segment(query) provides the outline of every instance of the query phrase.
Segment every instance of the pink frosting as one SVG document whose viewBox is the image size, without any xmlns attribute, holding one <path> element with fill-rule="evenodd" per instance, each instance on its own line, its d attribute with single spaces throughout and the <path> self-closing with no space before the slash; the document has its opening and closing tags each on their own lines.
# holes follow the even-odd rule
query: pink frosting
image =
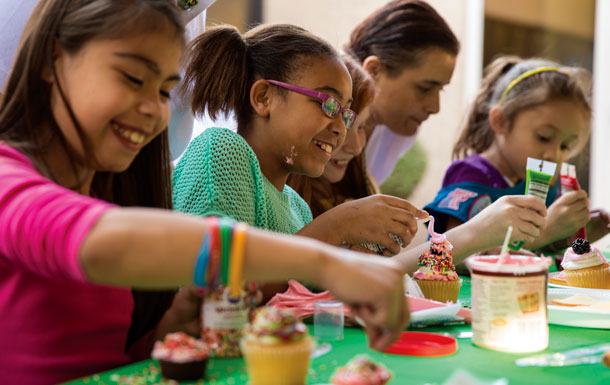
<svg viewBox="0 0 610 385">
<path fill-rule="evenodd" d="M 430 241 L 433 243 L 442 243 L 447 242 L 449 246 L 447 250 L 452 250 L 452 245 L 448 242 L 446 236 L 443 234 L 439 234 L 434 231 L 434 222 L 435 220 L 433 216 L 429 216 L 428 233 L 429 231 L 430 237 Z"/>
<path fill-rule="evenodd" d="M 331 379 L 331 383 L 334 385 L 383 385 L 388 382 L 392 375 L 383 365 L 376 364 L 365 355 L 355 357 L 344 366 L 336 370 Z"/>
<path fill-rule="evenodd" d="M 595 247 L 591 245 L 591 250 L 584 254 L 578 254 L 573 251 L 572 247 L 568 248 L 560 265 L 565 269 L 570 270 L 587 267 L 593 266 L 597 266 L 607 262 L 600 250 Z M 578 266 L 580 261 L 581 262 L 588 259 L 591 259 L 591 263 L 587 263 L 586 266 L 584 264 L 582 267 Z M 577 266 L 570 266 L 575 265 Z"/>
</svg>

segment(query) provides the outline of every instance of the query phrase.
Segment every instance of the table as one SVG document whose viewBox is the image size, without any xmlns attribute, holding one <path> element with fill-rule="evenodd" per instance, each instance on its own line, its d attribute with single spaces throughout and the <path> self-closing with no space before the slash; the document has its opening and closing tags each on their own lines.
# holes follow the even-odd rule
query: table
<svg viewBox="0 0 610 385">
<path fill-rule="evenodd" d="M 555 385 L 578 385 L 610 384 L 610 370 L 600 364 L 550 368 L 529 367 L 521 368 L 514 364 L 515 359 L 531 354 L 515 354 L 503 353 L 474 346 L 470 339 L 458 339 L 458 353 L 449 356 L 441 357 L 415 357 L 397 356 L 376 352 L 367 348 L 366 337 L 361 329 L 345 328 L 345 340 L 332 343 L 333 349 L 328 353 L 312 361 L 308 381 L 310 385 L 327 383 L 335 367 L 343 365 L 356 354 L 366 353 L 374 360 L 386 366 L 394 373 L 389 385 L 408 384 L 443 384 L 457 368 L 462 368 L 481 380 L 508 379 L 510 385 L 550 384 Z M 70 382 L 69 385 L 160 384 L 171 384 L 166 380 L 161 381 L 156 362 L 152 360 L 147 360 L 107 372 Z M 549 325 L 550 332 L 548 348 L 543 353 L 601 343 L 610 341 L 610 330 L 577 328 L 554 325 Z M 236 385 L 247 383 L 245 364 L 242 359 L 211 359 L 208 366 L 206 380 L 193 383 L 184 382 L 180 384 Z M 448 332 L 470 330 L 470 325 L 462 325 L 431 327 L 416 330 L 435 332 Z M 470 299 L 470 284 L 466 279 L 460 293 L 460 299 Z"/>
</svg>

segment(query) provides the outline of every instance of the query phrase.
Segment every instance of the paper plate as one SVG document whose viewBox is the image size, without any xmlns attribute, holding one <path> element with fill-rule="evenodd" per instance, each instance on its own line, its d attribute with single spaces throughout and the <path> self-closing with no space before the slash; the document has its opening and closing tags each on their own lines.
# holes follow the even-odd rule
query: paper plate
<svg viewBox="0 0 610 385">
<path fill-rule="evenodd" d="M 568 289 L 548 289 L 548 317 L 549 323 L 553 324 L 586 328 L 595 328 L 610 329 L 610 310 L 600 309 L 592 309 L 587 307 L 577 306 L 571 307 L 554 305 L 550 304 L 553 299 L 562 299 L 580 293 L 601 300 L 610 301 L 610 290 L 604 289 L 589 289 L 568 287 Z"/>
</svg>

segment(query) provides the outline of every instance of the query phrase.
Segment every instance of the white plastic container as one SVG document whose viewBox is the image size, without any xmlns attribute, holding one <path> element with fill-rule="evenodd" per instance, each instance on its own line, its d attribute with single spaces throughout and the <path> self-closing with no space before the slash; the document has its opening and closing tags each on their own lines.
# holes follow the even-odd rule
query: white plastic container
<svg viewBox="0 0 610 385">
<path fill-rule="evenodd" d="M 548 345 L 547 289 L 549 259 L 526 256 L 511 256 L 505 255 L 499 260 L 499 256 L 490 256 L 472 257 L 465 261 L 471 272 L 472 282 L 471 290 L 472 296 L 472 317 L 473 343 L 479 346 L 500 351 L 516 353 L 536 352 L 545 349 Z"/>
</svg>

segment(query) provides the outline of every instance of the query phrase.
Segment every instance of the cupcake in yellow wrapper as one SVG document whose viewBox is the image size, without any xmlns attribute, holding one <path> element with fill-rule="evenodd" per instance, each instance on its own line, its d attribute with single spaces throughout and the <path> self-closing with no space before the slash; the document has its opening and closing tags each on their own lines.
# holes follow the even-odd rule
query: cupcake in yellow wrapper
<svg viewBox="0 0 610 385">
<path fill-rule="evenodd" d="M 572 247 L 568 248 L 561 264 L 564 269 L 564 275 L 569 286 L 600 289 L 610 289 L 610 266 L 604 257 L 598 249 L 590 245 L 588 241 L 578 238 L 573 242 Z"/>
<path fill-rule="evenodd" d="M 453 256 L 451 252 L 452 246 L 447 240 L 445 236 L 434 231 L 434 219 L 431 215 L 428 227 L 431 242 L 429 251 L 420 255 L 418 263 L 418 269 L 413 276 L 414 280 L 420 288 L 425 298 L 441 302 L 456 302 L 461 286 L 461 281 L 455 271 L 455 266 L 453 262 Z"/>
<path fill-rule="evenodd" d="M 257 311 L 251 324 L 246 326 L 241 344 L 242 352 L 246 361 L 250 385 L 305 385 L 313 345 L 313 341 L 308 335 L 306 326 L 295 317 L 292 313 L 272 307 L 263 307 Z"/>
</svg>

